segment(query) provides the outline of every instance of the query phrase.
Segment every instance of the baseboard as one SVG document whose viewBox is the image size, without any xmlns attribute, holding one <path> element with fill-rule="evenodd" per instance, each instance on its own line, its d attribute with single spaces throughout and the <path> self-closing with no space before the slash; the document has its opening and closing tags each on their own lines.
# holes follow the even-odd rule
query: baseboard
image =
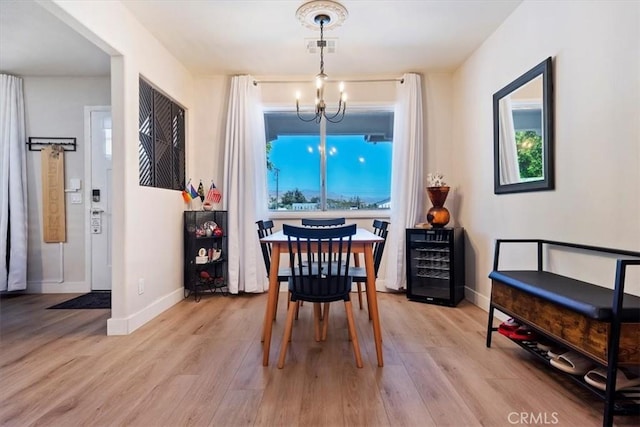
<svg viewBox="0 0 640 427">
<path fill-rule="evenodd" d="M 488 297 L 481 294 L 472 289 L 465 287 L 465 299 L 487 312 L 489 311 L 490 300 Z M 508 316 L 501 312 L 494 310 L 494 317 L 501 320 L 507 320 Z"/>
<path fill-rule="evenodd" d="M 41 293 L 45 294 L 50 293 L 87 293 L 91 291 L 89 283 L 82 281 L 84 282 L 28 282 L 26 293 Z"/>
<path fill-rule="evenodd" d="M 107 320 L 107 335 L 128 335 L 160 314 L 184 299 L 184 291 L 182 287 L 167 295 L 156 300 L 146 307 L 139 311 L 129 316 L 122 318 L 111 318 Z"/>
<path fill-rule="evenodd" d="M 477 306 L 488 312 L 490 303 L 489 298 L 483 295 L 468 287 L 465 287 L 465 299 Z"/>
</svg>

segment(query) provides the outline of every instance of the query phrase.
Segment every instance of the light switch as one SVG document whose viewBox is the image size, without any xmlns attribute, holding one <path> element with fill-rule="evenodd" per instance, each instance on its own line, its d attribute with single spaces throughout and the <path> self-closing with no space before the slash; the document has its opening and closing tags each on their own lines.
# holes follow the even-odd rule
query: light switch
<svg viewBox="0 0 640 427">
<path fill-rule="evenodd" d="M 70 189 L 76 191 L 81 189 L 81 179 L 77 178 L 71 178 L 70 181 Z"/>
<path fill-rule="evenodd" d="M 78 193 L 80 192 L 76 193 L 72 193 L 71 196 L 71 204 L 82 204 L 82 193 Z"/>
</svg>

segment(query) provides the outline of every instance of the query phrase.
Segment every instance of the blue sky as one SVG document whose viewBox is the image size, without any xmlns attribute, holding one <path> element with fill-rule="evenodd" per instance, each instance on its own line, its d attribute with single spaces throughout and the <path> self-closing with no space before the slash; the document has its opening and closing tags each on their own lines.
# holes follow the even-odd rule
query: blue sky
<svg viewBox="0 0 640 427">
<path fill-rule="evenodd" d="M 340 195 L 347 199 L 358 194 L 365 201 L 380 201 L 389 197 L 390 191 L 391 161 L 392 149 L 391 142 L 367 143 L 362 136 L 327 136 L 327 180 L 329 199 Z M 321 139 L 317 136 L 280 136 L 272 144 L 270 159 L 276 168 L 280 169 L 278 183 L 280 197 L 286 191 L 298 188 L 308 197 L 318 195 L 320 188 L 320 156 L 318 148 Z M 276 181 L 274 173 L 269 173 L 268 186 L 270 195 L 276 195 Z"/>
</svg>

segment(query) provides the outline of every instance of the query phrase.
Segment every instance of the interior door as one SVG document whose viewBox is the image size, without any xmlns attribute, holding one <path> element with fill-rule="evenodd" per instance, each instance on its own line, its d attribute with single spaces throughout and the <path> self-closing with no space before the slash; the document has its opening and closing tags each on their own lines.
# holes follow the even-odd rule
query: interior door
<svg viewBox="0 0 640 427">
<path fill-rule="evenodd" d="M 111 200 L 112 194 L 112 167 L 111 112 L 107 110 L 95 110 L 90 112 L 91 158 L 91 173 L 89 206 L 90 224 L 89 228 L 91 247 L 91 290 L 111 290 L 112 270 L 112 261 L 111 252 L 112 240 L 111 231 L 112 205 Z"/>
</svg>

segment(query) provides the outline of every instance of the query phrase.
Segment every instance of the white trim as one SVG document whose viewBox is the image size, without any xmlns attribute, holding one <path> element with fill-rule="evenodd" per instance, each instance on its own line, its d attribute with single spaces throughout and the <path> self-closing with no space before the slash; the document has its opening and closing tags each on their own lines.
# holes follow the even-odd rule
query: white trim
<svg viewBox="0 0 640 427">
<path fill-rule="evenodd" d="M 27 282 L 27 293 L 40 293 L 44 294 L 53 293 L 87 293 L 91 291 L 90 286 L 88 281 L 80 282 L 67 282 L 37 281 Z"/>
<path fill-rule="evenodd" d="M 489 298 L 483 295 L 468 287 L 465 287 L 465 299 L 484 310 L 484 311 L 488 312 L 490 302 Z"/>
<path fill-rule="evenodd" d="M 477 306 L 486 312 L 490 311 L 489 310 L 490 300 L 487 296 L 483 295 L 468 287 L 465 287 L 465 299 Z M 508 319 L 510 317 L 496 309 L 494 312 L 494 317 L 503 321 Z"/>
<path fill-rule="evenodd" d="M 129 316 L 122 318 L 116 318 L 112 317 L 107 320 L 107 335 L 127 335 L 133 332 L 157 316 L 183 300 L 184 300 L 184 289 L 181 287 L 165 296 L 161 297 L 139 311 Z"/>
<path fill-rule="evenodd" d="M 383 219 L 388 220 L 390 217 L 390 209 L 382 209 L 378 210 L 332 210 L 322 211 L 318 210 L 312 211 L 280 211 L 270 210 L 267 212 L 269 219 L 284 220 L 298 220 L 302 218 L 329 218 L 342 217 L 353 220 L 358 219 Z"/>
</svg>

